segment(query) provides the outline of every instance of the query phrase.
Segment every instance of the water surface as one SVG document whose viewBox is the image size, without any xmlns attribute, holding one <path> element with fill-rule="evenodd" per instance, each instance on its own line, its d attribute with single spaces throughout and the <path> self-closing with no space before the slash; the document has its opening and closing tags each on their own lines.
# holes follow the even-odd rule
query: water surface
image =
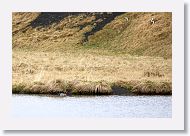
<svg viewBox="0 0 190 136">
<path fill-rule="evenodd" d="M 172 118 L 172 96 L 115 96 L 117 95 L 111 96 L 86 96 L 64 97 L 51 97 L 47 96 L 29 95 L 13 95 L 12 104 L 12 112 L 13 116 L 22 117 L 92 117 L 115 118 Z"/>
</svg>

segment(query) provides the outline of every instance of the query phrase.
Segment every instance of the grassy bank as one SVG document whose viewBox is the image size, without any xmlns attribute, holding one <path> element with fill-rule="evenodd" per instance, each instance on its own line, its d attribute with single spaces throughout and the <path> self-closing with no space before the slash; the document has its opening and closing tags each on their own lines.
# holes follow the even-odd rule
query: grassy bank
<svg viewBox="0 0 190 136">
<path fill-rule="evenodd" d="M 68 95 L 170 95 L 172 94 L 172 90 L 171 83 L 165 82 L 156 83 L 151 81 L 147 81 L 141 82 L 137 81 L 129 82 L 122 82 L 122 81 L 114 83 L 108 83 L 104 81 L 96 82 L 73 81 L 72 81 L 55 80 L 48 83 L 35 82 L 32 84 L 26 84 L 22 83 L 22 84 L 13 85 L 13 93 L 18 94 L 45 94 L 58 95 L 62 93 L 64 93 Z"/>
<path fill-rule="evenodd" d="M 113 94 L 122 95 L 147 94 L 172 94 L 172 14 L 168 12 L 129 12 L 125 13 L 121 12 L 98 12 L 94 13 L 80 12 L 44 12 L 40 13 L 30 12 L 16 12 L 12 14 L 13 19 L 12 26 L 12 47 L 13 51 L 12 78 L 13 93 L 42 94 L 58 94 L 62 93 L 71 94 L 84 94 L 88 95 L 95 94 L 104 94 L 109 95 Z M 150 22 L 154 19 L 154 23 Z"/>
<path fill-rule="evenodd" d="M 50 52 L 28 52 L 24 51 L 14 50 L 13 53 L 13 93 L 34 94 L 57 94 L 64 93 L 68 94 L 101 95 L 109 95 L 113 94 L 122 95 L 147 94 L 172 94 L 171 71 L 171 59 L 164 59 L 160 57 L 133 56 L 126 54 L 119 54 L 118 52 L 116 56 L 113 52 L 104 51 L 104 52 L 93 50 L 94 51 L 86 50 L 59 52 L 54 53 Z"/>
</svg>

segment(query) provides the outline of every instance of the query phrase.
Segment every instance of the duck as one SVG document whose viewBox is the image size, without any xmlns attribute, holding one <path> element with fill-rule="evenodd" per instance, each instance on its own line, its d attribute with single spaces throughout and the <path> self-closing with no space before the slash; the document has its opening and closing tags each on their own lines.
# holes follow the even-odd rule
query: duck
<svg viewBox="0 0 190 136">
<path fill-rule="evenodd" d="M 64 93 L 60 93 L 59 96 L 61 97 L 65 97 L 68 96 Z"/>
</svg>

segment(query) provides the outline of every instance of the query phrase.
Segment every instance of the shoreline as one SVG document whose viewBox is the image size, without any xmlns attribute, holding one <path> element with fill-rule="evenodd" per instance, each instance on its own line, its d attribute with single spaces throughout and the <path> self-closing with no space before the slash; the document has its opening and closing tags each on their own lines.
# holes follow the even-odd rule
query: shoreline
<svg viewBox="0 0 190 136">
<path fill-rule="evenodd" d="M 127 81 L 129 82 L 120 81 L 112 83 L 109 83 L 105 81 L 94 82 L 78 81 L 68 81 L 62 80 L 56 79 L 58 80 L 54 80 L 47 83 L 37 82 L 35 82 L 31 84 L 26 84 L 22 83 L 15 85 L 15 83 L 12 87 L 12 93 L 15 94 L 37 94 L 56 95 L 65 94 L 66 96 L 77 95 L 106 95 L 122 95 L 126 96 L 131 95 L 172 95 L 172 83 L 170 82 L 156 82 L 145 80 L 147 81 Z"/>
</svg>

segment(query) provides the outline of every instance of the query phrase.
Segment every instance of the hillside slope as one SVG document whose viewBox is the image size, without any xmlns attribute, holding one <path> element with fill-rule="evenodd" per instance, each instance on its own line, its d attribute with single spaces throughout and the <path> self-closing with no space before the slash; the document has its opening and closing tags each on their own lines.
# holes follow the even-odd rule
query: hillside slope
<svg viewBox="0 0 190 136">
<path fill-rule="evenodd" d="M 94 50 L 98 49 L 102 49 L 110 51 L 115 51 L 127 53 L 134 55 L 147 56 L 155 56 L 167 58 L 171 58 L 172 54 L 172 13 L 154 13 L 132 12 L 125 13 L 121 12 L 109 13 L 102 12 L 94 13 L 71 12 L 57 13 L 56 12 L 52 13 L 30 13 L 32 12 L 24 13 L 20 13 L 16 12 L 18 13 L 13 13 L 13 49 L 24 50 L 46 51 L 51 52 L 68 50 L 86 49 L 90 49 Z M 149 21 L 153 18 L 155 22 L 154 24 Z"/>
</svg>

